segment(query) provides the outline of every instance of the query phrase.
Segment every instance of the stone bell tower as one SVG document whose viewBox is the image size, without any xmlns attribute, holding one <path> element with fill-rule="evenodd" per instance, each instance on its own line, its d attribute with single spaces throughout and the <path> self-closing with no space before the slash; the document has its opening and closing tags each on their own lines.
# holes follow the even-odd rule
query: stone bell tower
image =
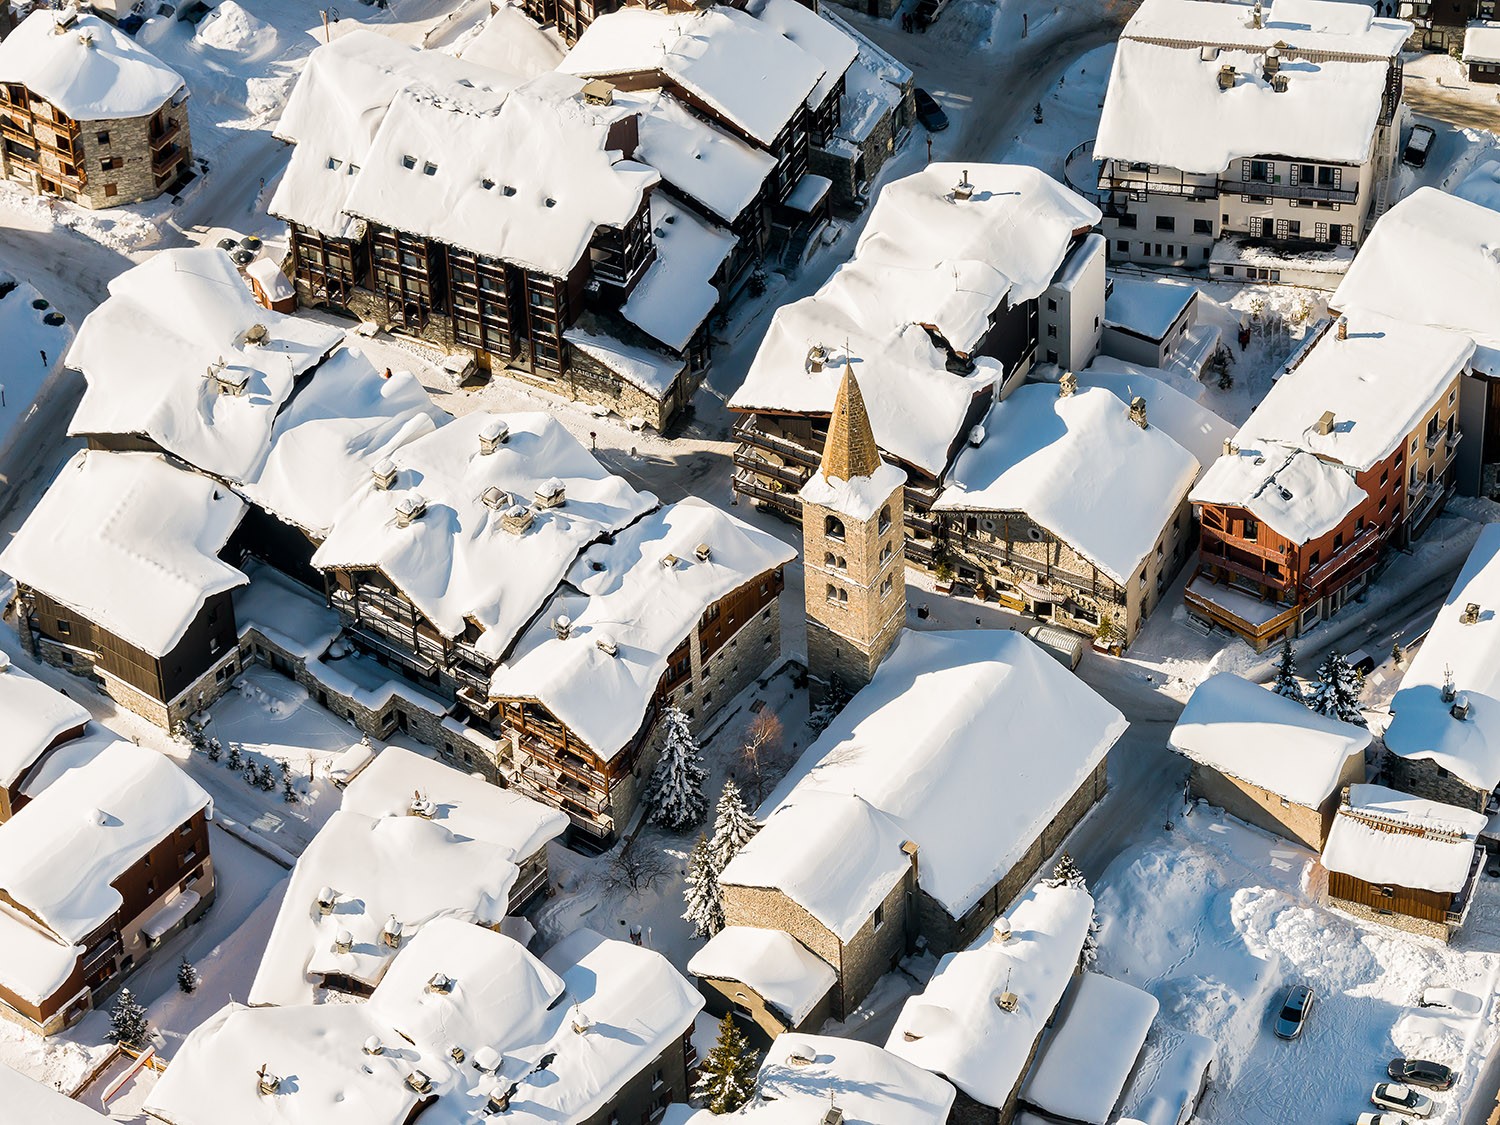
<svg viewBox="0 0 1500 1125">
<path fill-rule="evenodd" d="M 801 489 L 810 694 L 815 707 L 835 694 L 846 698 L 867 684 L 904 626 L 906 602 L 903 508 L 905 472 L 881 459 L 853 370 L 846 366 L 831 417 L 821 466 Z"/>
</svg>

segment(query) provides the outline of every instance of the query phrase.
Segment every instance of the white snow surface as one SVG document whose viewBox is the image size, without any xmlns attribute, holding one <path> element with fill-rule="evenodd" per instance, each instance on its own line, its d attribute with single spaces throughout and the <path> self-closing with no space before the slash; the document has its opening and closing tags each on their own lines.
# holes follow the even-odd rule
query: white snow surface
<svg viewBox="0 0 1500 1125">
<path fill-rule="evenodd" d="M 772 29 L 817 59 L 825 70 L 822 77 L 806 100 L 810 110 L 821 106 L 859 55 L 859 47 L 855 41 L 814 9 L 794 0 L 748 0 L 745 10 L 762 24 Z"/>
<path fill-rule="evenodd" d="M 111 883 L 197 813 L 206 809 L 212 817 L 212 801 L 208 794 L 163 754 L 118 740 L 100 752 L 92 761 L 59 777 L 0 828 L 0 890 L 64 941 L 78 943 L 91 934 L 121 907 L 124 901 Z"/>
<path fill-rule="evenodd" d="M 151 115 L 185 86 L 182 77 L 111 23 L 92 14 L 79 14 L 70 29 L 58 30 L 53 10 L 37 9 L 0 42 L 0 82 L 21 84 L 79 122 L 106 121 Z"/>
<path fill-rule="evenodd" d="M 1500 212 L 1500 160 L 1487 160 L 1480 163 L 1453 189 L 1453 193 L 1460 198 Z"/>
<path fill-rule="evenodd" d="M 879 889 L 861 882 L 861 866 L 879 870 L 889 844 L 885 833 L 845 837 L 826 832 L 820 842 L 797 834 L 809 817 L 798 812 L 810 804 L 814 812 L 838 802 L 881 811 L 919 848 L 919 885 L 957 919 L 1010 872 L 1124 732 L 1127 723 L 1118 711 L 1021 634 L 1007 631 L 907 632 L 873 678 L 808 749 L 761 808 L 764 827 L 726 867 L 721 882 L 780 888 L 845 939 L 874 909 L 866 898 Z M 1004 788 L 1005 800 L 997 804 L 994 794 Z"/>
<path fill-rule="evenodd" d="M 874 473 L 846 481 L 840 478 L 828 476 L 821 468 L 812 474 L 799 492 L 801 500 L 835 510 L 856 521 L 872 520 L 880 508 L 907 479 L 906 473 L 898 467 L 883 461 Z"/>
<path fill-rule="evenodd" d="M 67 358 L 68 365 L 82 372 L 88 386 L 68 428 L 74 435 L 141 435 L 195 467 L 233 481 L 244 480 L 262 465 L 276 415 L 291 396 L 296 378 L 321 362 L 342 340 L 342 330 L 327 324 L 274 312 L 259 305 L 226 252 L 214 247 L 165 250 L 109 282 L 110 297 L 85 319 Z M 241 394 L 222 393 L 210 371 L 222 362 L 225 373 L 247 381 Z M 246 342 L 246 333 L 258 324 L 268 330 L 265 344 Z"/>
<path fill-rule="evenodd" d="M 1329 0 L 1277 0 L 1263 6 L 1262 28 L 1253 27 L 1253 4 L 1238 0 L 1222 3 L 1204 3 L 1199 0 L 1146 0 L 1131 18 L 1123 35 L 1129 38 L 1240 47 L 1246 50 L 1263 50 L 1278 43 L 1288 43 L 1306 52 L 1325 52 L 1372 58 L 1392 58 L 1400 53 L 1412 31 L 1411 24 L 1396 19 L 1376 18 L 1370 5 Z"/>
<path fill-rule="evenodd" d="M 581 548 L 621 528 L 656 506 L 656 500 L 611 474 L 552 416 L 540 413 L 500 415 L 477 410 L 399 448 L 391 456 L 399 475 L 388 492 L 368 478 L 337 513 L 331 534 L 314 555 L 314 565 L 325 568 L 377 568 L 447 637 L 460 637 L 471 619 L 484 630 L 475 646 L 482 654 L 498 658 L 572 565 Z M 561 507 L 536 511 L 532 525 L 518 536 L 502 529 L 500 512 L 484 504 L 485 490 L 498 487 L 522 506 L 530 504 L 537 489 L 554 477 L 566 486 L 566 503 Z M 509 426 L 509 439 L 488 456 L 480 452 L 479 433 L 494 421 Z M 404 529 L 395 523 L 396 504 L 418 496 L 426 502 L 426 512 Z"/>
<path fill-rule="evenodd" d="M 683 359 L 649 348 L 628 343 L 576 324 L 562 333 L 568 343 L 636 387 L 657 399 L 663 399 L 687 364 Z M 652 315 L 661 314 L 665 325 L 667 318 L 660 299 L 647 304 Z M 680 326 L 671 324 L 670 330 L 675 333 Z"/>
<path fill-rule="evenodd" d="M 1024 384 L 989 410 L 982 444 L 963 447 L 933 510 L 1022 512 L 1081 553 L 1119 585 L 1129 581 L 1173 519 L 1199 474 L 1199 461 L 1163 429 L 1149 425 L 1143 430 L 1130 418 L 1127 405 L 1112 391 L 1096 386 L 1063 398 L 1054 384 Z M 1177 393 L 1160 381 L 1150 388 L 1156 398 Z"/>
<path fill-rule="evenodd" d="M 745 523 L 696 496 L 661 509 L 583 552 L 568 574 L 567 583 L 548 601 L 490 681 L 491 698 L 535 699 L 606 762 L 626 748 L 636 733 L 671 655 L 710 605 L 765 574 L 795 560 L 796 552 L 778 538 Z M 569 638 L 559 640 L 552 625 L 561 614 L 572 620 Z M 710 548 L 706 561 L 695 555 L 700 543 Z M 613 642 L 615 653 L 607 653 L 599 642 Z"/>
<path fill-rule="evenodd" d="M 837 981 L 834 969 L 783 930 L 732 925 L 724 928 L 695 953 L 687 965 L 688 972 L 698 977 L 744 983 L 785 1015 L 792 1025 L 800 1024 Z"/>
<path fill-rule="evenodd" d="M 1104 321 L 1106 326 L 1125 329 L 1160 342 L 1177 319 L 1190 304 L 1196 300 L 1198 292 L 1194 286 L 1123 276 L 1111 278 L 1112 285 L 1106 301 Z"/>
<path fill-rule="evenodd" d="M 1422 325 L 1445 328 L 1470 336 L 1478 345 L 1472 361 L 1475 369 L 1489 376 L 1500 376 L 1500 324 L 1493 312 L 1500 304 L 1500 212 L 1429 187 L 1422 187 L 1391 207 L 1372 231 L 1329 303 L 1341 311 L 1363 310 Z"/>
<path fill-rule="evenodd" d="M 63 735 L 88 723 L 90 713 L 78 703 L 27 673 L 0 654 L 0 728 L 4 733 L 0 738 L 0 788 L 10 788 Z"/>
<path fill-rule="evenodd" d="M 1034 1042 L 1052 1016 L 1076 968 L 1092 915 L 1094 902 L 1086 890 L 1073 887 L 1033 886 L 1008 915 L 1013 936 L 1001 943 L 987 933 L 968 949 L 945 955 L 923 993 L 907 999 L 885 1045 L 889 1051 L 948 1080 L 983 1106 L 1003 1107 L 1027 1065 Z M 1019 998 L 1014 1011 L 1006 1012 L 995 1002 L 1004 990 Z"/>
<path fill-rule="evenodd" d="M 1378 785 L 1360 784 L 1350 787 L 1350 804 L 1337 812 L 1321 859 L 1326 870 L 1343 873 L 1373 884 L 1454 893 L 1463 887 L 1473 863 L 1477 836 L 1488 821 L 1484 814 L 1420 798 Z M 1402 827 L 1431 828 L 1457 833 L 1457 839 L 1432 838 L 1403 831 Z M 1394 824 L 1388 829 L 1373 825 L 1359 816 L 1364 813 Z"/>
<path fill-rule="evenodd" d="M 651 195 L 650 209 L 656 257 L 621 308 L 621 316 L 675 352 L 684 352 L 696 332 L 719 302 L 719 293 L 712 280 L 739 241 L 734 235 L 703 220 L 659 190 Z"/>
<path fill-rule="evenodd" d="M 1160 1006 L 1155 996 L 1134 986 L 1094 972 L 1084 972 L 1074 982 L 1057 1022 L 1044 1044 L 1022 1090 L 1022 1098 L 1038 1108 L 1071 1121 L 1105 1125 L 1122 1095 Z"/>
<path fill-rule="evenodd" d="M 1282 60 L 1280 68 L 1288 87 L 1278 93 L 1262 73 L 1257 51 L 1221 49 L 1213 60 L 1205 60 L 1197 47 L 1169 47 L 1125 37 L 1118 44 L 1094 150 L 1095 158 L 1155 164 L 1193 174 L 1219 174 L 1234 160 L 1267 155 L 1359 166 L 1369 157 L 1381 107 L 1389 60 L 1337 61 Z M 1231 90 L 1219 88 L 1220 67 L 1234 66 L 1238 74 Z"/>
<path fill-rule="evenodd" d="M 456 54 L 464 61 L 512 76 L 518 84 L 555 69 L 566 54 L 566 47 L 554 28 L 542 29 L 519 8 L 508 3 L 502 5 L 469 37 L 458 47 Z"/>
<path fill-rule="evenodd" d="M 278 263 L 270 257 L 262 256 L 245 267 L 244 273 L 257 282 L 269 301 L 278 302 L 295 297 L 295 288 Z"/>
<path fill-rule="evenodd" d="M 82 451 L 69 460 L 0 557 L 0 569 L 72 609 L 111 633 L 156 657 L 167 656 L 182 638 L 209 597 L 247 583 L 244 574 L 216 557 L 243 516 L 246 504 L 212 479 L 174 467 L 158 454 Z"/>
<path fill-rule="evenodd" d="M 1262 448 L 1241 447 L 1238 453 L 1220 456 L 1204 473 L 1190 495 L 1192 503 L 1243 507 L 1293 543 L 1307 543 L 1334 530 L 1366 497 L 1351 472 L 1305 451 L 1269 444 Z"/>
<path fill-rule="evenodd" d="M 1137 395 L 1146 400 L 1150 426 L 1163 430 L 1203 466 L 1211 465 L 1221 453 L 1224 440 L 1233 436 L 1234 427 L 1212 410 L 1182 392 L 1171 373 L 1158 368 L 1145 368 L 1100 355 L 1084 371 L 1076 373 L 1079 388 L 1101 387 L 1109 390 L 1127 405 Z"/>
<path fill-rule="evenodd" d="M 1170 746 L 1190 759 L 1303 806 L 1317 808 L 1334 792 L 1349 756 L 1364 753 L 1372 738 L 1368 730 L 1315 713 L 1300 703 L 1227 671 L 1209 677 L 1196 687 L 1169 739 Z"/>
<path fill-rule="evenodd" d="M 1488 791 L 1500 784 L 1500 524 L 1484 526 L 1456 581 L 1390 703 L 1393 717 L 1383 736 L 1388 750 L 1404 758 L 1429 759 L 1479 790 Z M 1457 690 L 1469 697 L 1470 711 L 1467 720 L 1456 719 L 1441 694 L 1449 670 Z M 1460 620 L 1467 604 L 1480 605 L 1479 621 L 1466 625 Z"/>
<path fill-rule="evenodd" d="M 395 95 L 342 208 L 352 215 L 558 278 L 568 277 L 600 227 L 622 228 L 636 215 L 646 191 L 660 180 L 658 172 L 609 148 L 611 126 L 629 116 L 625 107 L 586 105 L 579 94 L 583 80 L 553 71 L 505 93 L 455 85 L 435 92 L 411 87 Z"/>
<path fill-rule="evenodd" d="M 1482 22 L 1475 21 L 1469 24 L 1465 33 L 1462 52 L 1462 60 L 1466 63 L 1487 63 L 1500 62 L 1500 23 Z"/>
<path fill-rule="evenodd" d="M 558 68 L 574 76 L 607 77 L 658 72 L 687 91 L 763 147 L 769 147 L 804 102 L 808 101 L 823 79 L 826 68 L 817 56 L 785 37 L 778 29 L 734 8 L 714 6 L 702 11 L 669 12 L 665 9 L 626 8 L 595 18 Z"/>
<path fill-rule="evenodd" d="M 105 1118 L 82 1104 L 4 1065 L 0 1065 L 0 1102 L 7 1106 L 7 1114 L 15 1114 L 15 1121 L 51 1125 L 103 1125 Z"/>
</svg>

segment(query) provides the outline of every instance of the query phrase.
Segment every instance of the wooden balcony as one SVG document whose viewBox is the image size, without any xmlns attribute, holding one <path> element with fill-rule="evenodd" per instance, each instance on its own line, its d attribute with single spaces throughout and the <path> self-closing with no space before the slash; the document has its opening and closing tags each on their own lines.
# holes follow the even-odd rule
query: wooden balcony
<svg viewBox="0 0 1500 1125">
<path fill-rule="evenodd" d="M 751 414 L 744 417 L 735 427 L 734 436 L 741 442 L 777 453 L 811 469 L 817 467 L 821 460 L 821 452 L 781 436 L 768 433 L 758 429 L 758 415 Z"/>
<path fill-rule="evenodd" d="M 158 132 L 151 135 L 149 141 L 153 159 L 168 145 L 172 143 L 181 133 L 181 123 L 174 119 Z"/>
<path fill-rule="evenodd" d="M 577 755 L 556 747 L 535 735 L 521 734 L 517 743 L 518 765 L 528 760 L 543 764 L 553 771 L 571 778 L 581 787 L 603 791 L 608 791 L 608 779 Z"/>
</svg>

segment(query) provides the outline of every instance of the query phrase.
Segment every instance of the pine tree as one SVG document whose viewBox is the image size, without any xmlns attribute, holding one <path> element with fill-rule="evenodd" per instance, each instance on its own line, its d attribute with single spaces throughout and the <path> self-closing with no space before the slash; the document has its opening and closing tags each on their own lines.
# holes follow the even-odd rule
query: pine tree
<svg viewBox="0 0 1500 1125">
<path fill-rule="evenodd" d="M 833 721 L 849 700 L 849 694 L 840 677 L 836 674 L 829 680 L 828 693 L 820 704 L 811 711 L 807 724 L 815 735 L 820 735 Z"/>
<path fill-rule="evenodd" d="M 725 784 L 717 805 L 713 836 L 709 848 L 716 872 L 723 870 L 728 863 L 758 831 L 760 826 L 749 813 L 738 787 L 730 778 Z"/>
<path fill-rule="evenodd" d="M 257 784 L 260 789 L 266 792 L 274 791 L 276 784 L 271 765 L 267 762 L 262 762 L 258 767 Z"/>
<path fill-rule="evenodd" d="M 712 937 L 723 929 L 725 922 L 717 869 L 706 837 L 701 833 L 689 859 L 684 895 L 687 908 L 682 917 L 693 923 L 694 937 Z"/>
<path fill-rule="evenodd" d="M 1086 882 L 1082 872 L 1068 852 L 1064 851 L 1060 856 L 1050 879 L 1044 881 L 1046 886 L 1055 887 L 1062 887 L 1069 886 L 1087 890 Z"/>
<path fill-rule="evenodd" d="M 757 1070 L 754 1057 L 745 1038 L 731 1015 L 725 1016 L 720 1025 L 717 1042 L 700 1069 L 699 1078 L 693 1090 L 694 1096 L 703 1100 L 707 1110 L 716 1115 L 731 1113 L 745 1104 L 754 1093 Z"/>
<path fill-rule="evenodd" d="M 200 978 L 196 969 L 184 956 L 180 961 L 177 974 L 177 982 L 181 991 L 188 994 L 195 992 L 200 982 Z"/>
<path fill-rule="evenodd" d="M 1362 678 L 1341 654 L 1332 653 L 1319 666 L 1317 683 L 1308 702 L 1309 707 L 1317 713 L 1360 726 L 1368 725 L 1359 709 L 1358 698 L 1363 686 Z"/>
<path fill-rule="evenodd" d="M 110 1040 L 123 1046 L 138 1047 L 143 1045 L 149 1030 L 145 1009 L 136 1001 L 129 988 L 122 988 L 110 1013 L 111 1026 L 107 1036 Z"/>
<path fill-rule="evenodd" d="M 1101 925 L 1098 918 L 1097 912 L 1091 912 L 1091 917 L 1088 929 L 1081 952 L 1081 965 L 1086 970 L 1090 970 L 1096 965 L 1098 958 L 1098 933 Z"/>
<path fill-rule="evenodd" d="M 286 803 L 296 803 L 299 799 L 292 776 L 288 773 L 284 773 L 282 782 L 283 798 Z"/>
<path fill-rule="evenodd" d="M 664 748 L 651 778 L 649 803 L 656 823 L 672 831 L 681 832 L 702 825 L 707 813 L 707 799 L 703 790 L 707 775 L 702 756 L 689 728 L 687 717 L 680 709 L 673 707 L 666 712 L 667 733 Z"/>
<path fill-rule="evenodd" d="M 227 765 L 230 770 L 237 772 L 243 768 L 244 761 L 239 743 L 231 741 L 229 748 L 229 752 L 227 760 Z"/>
<path fill-rule="evenodd" d="M 1296 676 L 1295 656 L 1288 636 L 1284 638 L 1277 664 L 1276 677 L 1273 688 L 1275 693 L 1305 704 L 1308 702 L 1303 689 Z"/>
</svg>

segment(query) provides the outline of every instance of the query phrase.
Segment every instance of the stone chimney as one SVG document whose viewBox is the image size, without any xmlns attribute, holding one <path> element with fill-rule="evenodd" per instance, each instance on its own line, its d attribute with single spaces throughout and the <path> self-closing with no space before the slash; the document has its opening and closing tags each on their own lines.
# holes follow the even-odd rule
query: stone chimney
<svg viewBox="0 0 1500 1125">
<path fill-rule="evenodd" d="M 1129 416 L 1132 422 L 1144 430 L 1149 428 L 1147 416 L 1147 407 L 1146 400 L 1140 395 L 1132 397 L 1129 408 Z"/>
<path fill-rule="evenodd" d="M 1340 341 L 1346 340 L 1348 335 L 1348 327 L 1347 316 L 1341 315 L 1338 319 L 1335 326 L 1335 331 L 1336 339 Z"/>
<path fill-rule="evenodd" d="M 1077 375 L 1071 371 L 1064 371 L 1059 380 L 1059 398 L 1066 398 L 1075 394 L 1078 388 Z"/>
</svg>

